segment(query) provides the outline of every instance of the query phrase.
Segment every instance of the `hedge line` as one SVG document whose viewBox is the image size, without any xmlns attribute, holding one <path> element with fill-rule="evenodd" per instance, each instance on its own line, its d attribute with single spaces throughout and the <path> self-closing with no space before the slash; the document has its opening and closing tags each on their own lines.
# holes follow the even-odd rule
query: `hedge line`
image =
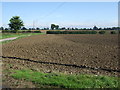
<svg viewBox="0 0 120 90">
<path fill-rule="evenodd" d="M 29 30 L 25 31 L 19 30 L 21 31 L 17 31 L 17 33 L 41 33 L 41 31 L 35 30 L 37 31 L 33 31 Z M 2 30 L 2 33 L 16 33 L 16 31 L 12 30 Z"/>
<path fill-rule="evenodd" d="M 97 33 L 101 34 L 105 34 L 107 32 L 105 31 L 47 31 L 46 34 L 97 34 Z M 110 34 L 118 34 L 116 33 L 120 34 L 120 31 L 116 32 L 117 31 L 110 31 Z"/>
<path fill-rule="evenodd" d="M 96 31 L 48 31 L 45 33 L 50 34 L 96 34 L 98 32 Z"/>
<path fill-rule="evenodd" d="M 105 31 L 99 31 L 99 34 L 105 34 Z"/>
</svg>

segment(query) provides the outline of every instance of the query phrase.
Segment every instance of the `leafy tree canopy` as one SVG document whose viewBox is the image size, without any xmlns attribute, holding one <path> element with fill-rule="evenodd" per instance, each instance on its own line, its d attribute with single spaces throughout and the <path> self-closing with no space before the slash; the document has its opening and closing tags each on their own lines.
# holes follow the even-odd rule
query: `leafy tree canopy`
<svg viewBox="0 0 120 90">
<path fill-rule="evenodd" d="M 15 30 L 16 33 L 18 29 L 19 31 L 20 29 L 23 25 L 24 27 L 23 22 L 20 18 L 19 16 L 13 16 L 9 21 L 11 22 L 8 24 L 11 29 L 11 30 Z"/>
</svg>

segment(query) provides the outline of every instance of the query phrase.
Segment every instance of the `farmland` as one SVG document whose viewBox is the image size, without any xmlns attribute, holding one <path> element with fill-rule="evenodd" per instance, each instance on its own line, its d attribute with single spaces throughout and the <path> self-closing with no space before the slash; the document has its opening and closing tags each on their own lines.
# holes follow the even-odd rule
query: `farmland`
<svg viewBox="0 0 120 90">
<path fill-rule="evenodd" d="M 120 59 L 119 52 L 120 48 L 119 43 L 120 45 L 119 37 L 120 31 L 120 27 L 117 16 L 118 11 L 120 11 L 119 7 L 118 2 L 86 2 L 88 3 L 82 2 L 33 2 L 35 3 L 30 2 L 26 3 L 22 2 L 2 2 L 1 5 L 3 9 L 3 20 L 1 17 L 0 28 L 0 44 L 1 48 L 0 57 L 3 60 L 0 60 L 1 71 L 0 74 L 1 78 L 0 85 L 3 89 L 25 88 L 25 90 L 31 88 L 39 89 L 44 88 L 59 88 L 63 89 L 68 88 L 77 88 L 75 89 L 84 88 L 94 88 L 92 89 L 101 88 L 110 88 L 119 89 L 120 79 L 120 69 L 119 64 L 120 66 L 119 59 Z"/>
<path fill-rule="evenodd" d="M 67 74 L 79 74 L 98 75 L 103 75 L 112 77 L 116 77 L 119 75 L 120 71 L 118 65 L 118 34 L 110 35 L 112 34 L 107 34 L 103 35 L 97 34 L 93 35 L 87 34 L 88 35 L 82 34 L 84 35 L 78 34 L 71 34 L 63 35 L 47 34 L 45 35 L 39 35 L 31 36 L 19 39 L 16 40 L 9 43 L 4 44 L 2 48 L 3 52 L 1 53 L 3 53 L 2 58 L 3 56 L 3 76 L 4 74 L 3 80 L 4 80 L 3 84 L 5 84 L 11 87 L 17 87 L 22 86 L 20 87 L 25 87 L 25 85 L 21 84 L 22 85 L 15 86 L 16 79 L 12 78 L 14 77 L 8 76 L 15 73 L 16 72 L 13 71 L 18 70 L 28 69 L 34 71 L 46 73 L 50 73 L 57 72 Z M 30 82 L 23 81 L 26 82 L 26 85 L 31 84 L 31 86 L 34 85 Z M 21 81 L 16 81 L 19 82 Z M 8 82 L 13 82 L 11 83 Z"/>
</svg>

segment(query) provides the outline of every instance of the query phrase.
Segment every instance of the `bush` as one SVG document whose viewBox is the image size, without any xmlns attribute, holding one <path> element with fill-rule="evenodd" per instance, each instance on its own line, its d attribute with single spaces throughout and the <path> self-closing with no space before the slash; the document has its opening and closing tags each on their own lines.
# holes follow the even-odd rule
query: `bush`
<svg viewBox="0 0 120 90">
<path fill-rule="evenodd" d="M 31 33 L 33 31 L 30 30 L 28 30 L 24 32 L 28 33 Z"/>
<path fill-rule="evenodd" d="M 25 30 L 18 30 L 17 33 L 41 33 L 41 31 L 35 30 L 37 31 Z M 16 33 L 16 30 L 2 30 L 2 33 Z"/>
<path fill-rule="evenodd" d="M 105 31 L 99 31 L 99 34 L 105 34 Z"/>
<path fill-rule="evenodd" d="M 35 33 L 41 33 L 41 31 L 32 31 Z"/>
<path fill-rule="evenodd" d="M 116 32 L 114 31 L 109 32 L 112 34 L 116 34 Z"/>
<path fill-rule="evenodd" d="M 16 30 L 2 30 L 2 33 L 16 33 Z"/>
<path fill-rule="evenodd" d="M 21 33 L 26 33 L 26 31 L 22 31 Z"/>
<path fill-rule="evenodd" d="M 96 31 L 48 31 L 45 33 L 50 34 L 96 34 L 98 32 Z"/>
<path fill-rule="evenodd" d="M 7 30 L 2 30 L 2 33 L 5 33 L 6 31 Z"/>
<path fill-rule="evenodd" d="M 24 32 L 20 30 L 16 33 L 21 33 Z"/>
</svg>

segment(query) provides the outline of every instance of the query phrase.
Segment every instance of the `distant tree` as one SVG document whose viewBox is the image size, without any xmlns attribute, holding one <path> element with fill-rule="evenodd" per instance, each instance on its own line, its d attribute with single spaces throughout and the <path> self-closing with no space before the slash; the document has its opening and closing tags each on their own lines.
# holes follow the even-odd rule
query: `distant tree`
<svg viewBox="0 0 120 90">
<path fill-rule="evenodd" d="M 58 30 L 59 29 L 59 25 L 55 25 L 55 29 Z"/>
<path fill-rule="evenodd" d="M 92 30 L 92 28 L 89 29 Z"/>
<path fill-rule="evenodd" d="M 8 28 L 5 28 L 5 30 L 8 30 Z"/>
<path fill-rule="evenodd" d="M 9 21 L 11 22 L 8 24 L 11 30 L 15 30 L 13 31 L 16 32 L 19 30 L 20 30 L 20 29 L 23 25 L 24 27 L 23 22 L 20 18 L 19 16 L 13 16 Z"/>
<path fill-rule="evenodd" d="M 4 30 L 4 28 L 2 27 L 0 27 L 0 30 Z"/>
<path fill-rule="evenodd" d="M 120 27 L 112 27 L 112 30 L 120 30 Z"/>
<path fill-rule="evenodd" d="M 46 28 L 46 30 L 49 30 L 49 28 Z"/>
<path fill-rule="evenodd" d="M 106 28 L 103 28 L 103 30 L 106 30 Z"/>
<path fill-rule="evenodd" d="M 62 26 L 61 30 L 65 30 L 67 28 L 63 27 Z"/>
<path fill-rule="evenodd" d="M 98 30 L 102 30 L 102 28 L 98 28 Z"/>
<path fill-rule="evenodd" d="M 55 24 L 51 24 L 51 28 L 53 31 L 56 26 Z"/>
<path fill-rule="evenodd" d="M 35 28 L 31 28 L 31 30 L 35 30 Z"/>
<path fill-rule="evenodd" d="M 67 28 L 67 30 L 70 30 L 70 28 Z"/>
<path fill-rule="evenodd" d="M 99 29 L 95 26 L 94 25 L 93 30 L 97 30 Z"/>
<path fill-rule="evenodd" d="M 78 30 L 78 28 L 75 28 L 75 30 Z"/>
<path fill-rule="evenodd" d="M 43 30 L 47 30 L 47 28 L 43 28 Z"/>
<path fill-rule="evenodd" d="M 27 30 L 27 28 L 23 27 L 22 26 L 21 30 Z"/>
<path fill-rule="evenodd" d="M 86 30 L 86 28 L 83 28 L 83 30 Z"/>
<path fill-rule="evenodd" d="M 32 28 L 29 28 L 29 30 L 32 30 Z"/>
<path fill-rule="evenodd" d="M 40 30 L 41 29 L 37 27 L 36 30 Z"/>
<path fill-rule="evenodd" d="M 74 28 L 70 28 L 73 30 L 74 30 Z"/>
</svg>

